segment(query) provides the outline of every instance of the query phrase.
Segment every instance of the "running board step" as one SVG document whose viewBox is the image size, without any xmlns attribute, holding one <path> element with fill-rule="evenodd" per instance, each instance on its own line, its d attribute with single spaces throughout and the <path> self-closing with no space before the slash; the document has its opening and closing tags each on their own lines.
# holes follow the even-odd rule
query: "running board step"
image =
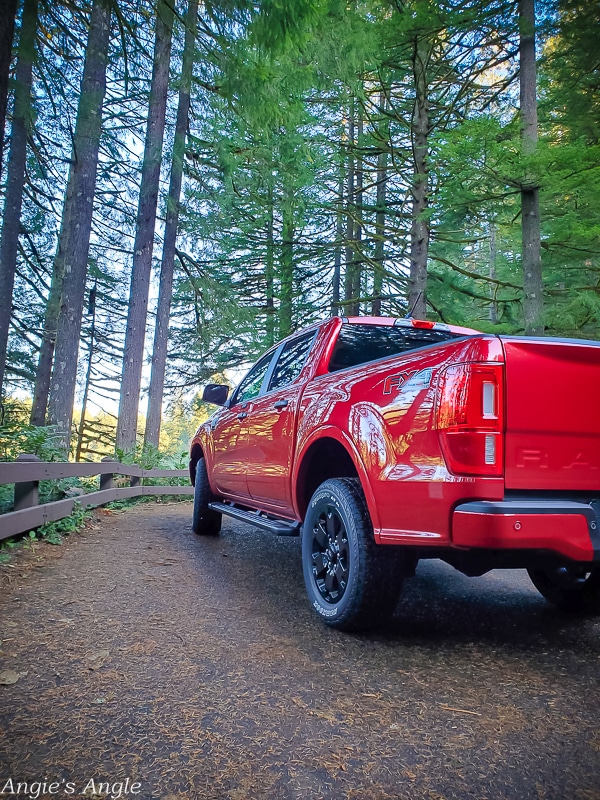
<svg viewBox="0 0 600 800">
<path fill-rule="evenodd" d="M 210 509 L 271 532 L 281 536 L 298 536 L 300 531 L 300 523 L 281 519 L 273 519 L 266 516 L 263 512 L 246 510 L 230 504 L 218 502 L 212 502 L 208 504 Z"/>
</svg>

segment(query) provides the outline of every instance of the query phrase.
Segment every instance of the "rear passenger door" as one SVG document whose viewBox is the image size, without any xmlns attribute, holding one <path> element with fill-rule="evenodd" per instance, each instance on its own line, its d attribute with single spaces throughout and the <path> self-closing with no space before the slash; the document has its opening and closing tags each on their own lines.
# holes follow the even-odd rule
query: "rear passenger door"
<svg viewBox="0 0 600 800">
<path fill-rule="evenodd" d="M 280 346 L 263 395 L 253 400 L 248 411 L 248 429 L 246 474 L 249 492 L 252 498 L 284 514 L 292 514 L 291 482 L 290 475 L 294 451 L 297 415 L 302 391 L 306 383 L 302 373 L 316 333 L 312 332 L 290 340 Z"/>
</svg>

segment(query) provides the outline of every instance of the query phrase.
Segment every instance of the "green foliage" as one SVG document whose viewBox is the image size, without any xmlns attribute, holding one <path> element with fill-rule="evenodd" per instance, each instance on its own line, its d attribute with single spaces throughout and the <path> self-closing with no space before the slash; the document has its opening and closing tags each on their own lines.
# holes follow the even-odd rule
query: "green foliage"
<svg viewBox="0 0 600 800">
<path fill-rule="evenodd" d="M 251 29 L 254 40 L 269 52 L 273 52 L 284 48 L 291 40 L 296 43 L 304 41 L 317 21 L 327 10 L 329 3 L 325 0 L 294 0 L 286 2 L 279 0 L 263 0 L 259 5 L 259 12 L 252 24 Z"/>
<path fill-rule="evenodd" d="M 81 531 L 92 514 L 88 511 L 83 509 L 80 504 L 74 503 L 72 514 L 57 521 L 47 523 L 35 530 L 14 538 L 3 541 L 0 545 L 0 563 L 8 563 L 14 550 L 21 547 L 32 547 L 37 542 L 45 542 L 52 545 L 61 545 L 64 538 L 72 533 Z"/>
<path fill-rule="evenodd" d="M 562 136 L 573 141 L 582 140 L 589 144 L 598 144 L 600 140 L 600 61 L 598 57 L 598 32 L 600 28 L 600 4 L 585 0 L 557 0 L 558 15 L 555 36 L 551 39 L 544 55 L 542 78 L 542 97 L 541 110 L 551 124 L 562 129 Z"/>
<path fill-rule="evenodd" d="M 80 531 L 91 514 L 82 508 L 80 504 L 74 502 L 73 511 L 69 516 L 54 522 L 47 523 L 42 526 L 35 532 L 37 539 L 45 541 L 50 544 L 57 545 L 61 544 L 64 536 L 68 536 L 71 533 Z"/>
<path fill-rule="evenodd" d="M 117 449 L 117 458 L 121 463 L 138 465 L 145 470 L 160 469 L 171 470 L 188 469 L 189 455 L 186 442 L 186 450 L 172 450 L 168 453 L 162 452 L 158 449 L 148 444 L 137 444 L 135 451 L 126 452 Z M 155 498 L 151 496 L 143 497 L 120 499 L 107 504 L 108 509 L 120 510 L 142 502 L 160 502 L 169 496 L 160 495 Z M 190 482 L 187 473 L 185 477 L 143 478 L 143 484 L 147 486 L 189 486 Z"/>
<path fill-rule="evenodd" d="M 33 426 L 28 423 L 30 408 L 27 404 L 9 398 L 4 400 L 0 410 L 0 460 L 7 461 L 14 461 L 21 453 L 35 455 L 43 461 L 59 461 L 64 460 L 64 452 L 59 445 L 59 438 L 54 428 Z"/>
<path fill-rule="evenodd" d="M 127 452 L 117 448 L 116 453 L 117 460 L 122 463 L 140 466 L 143 470 L 162 469 L 180 469 L 188 467 L 184 460 L 188 457 L 188 450 L 176 450 L 166 453 L 151 445 L 139 443 L 136 446 L 135 450 Z"/>
<path fill-rule="evenodd" d="M 59 443 L 59 438 L 54 428 L 33 426 L 28 423 L 30 410 L 27 404 L 8 398 L 4 403 L 2 413 L 3 423 L 0 427 L 0 461 L 15 461 L 20 454 L 36 455 L 41 461 L 60 462 L 65 460 L 65 454 Z M 68 478 L 57 480 L 40 481 L 39 488 L 40 503 L 45 503 L 64 498 L 72 488 L 90 491 L 97 488 L 98 478 Z M 0 515 L 13 509 L 14 491 L 12 485 L 1 485 L 0 490 Z"/>
<path fill-rule="evenodd" d="M 132 465 L 137 465 L 144 469 L 150 469 L 157 468 L 160 462 L 161 458 L 158 450 L 150 445 L 138 443 L 134 450 L 128 451 L 116 448 L 116 458 L 120 463 Z"/>
<path fill-rule="evenodd" d="M 37 535 L 35 531 L 30 531 L 29 533 L 17 538 L 12 538 L 5 540 L 0 543 L 0 564 L 5 563 L 10 563 L 12 552 L 19 547 L 31 547 L 32 544 L 37 541 Z"/>
<path fill-rule="evenodd" d="M 64 461 L 64 452 L 57 441 L 56 431 L 50 427 L 41 427 L 33 426 L 28 423 L 29 409 L 26 404 L 9 398 L 2 404 L 0 431 L 0 461 L 14 461 L 22 454 L 34 455 L 43 461 Z M 46 502 L 63 496 L 63 490 L 69 485 L 74 485 L 77 481 L 68 481 L 59 486 L 55 482 L 43 481 L 40 484 L 40 501 Z M 14 496 L 13 487 L 9 485 L 0 485 L 0 514 L 12 510 Z"/>
</svg>

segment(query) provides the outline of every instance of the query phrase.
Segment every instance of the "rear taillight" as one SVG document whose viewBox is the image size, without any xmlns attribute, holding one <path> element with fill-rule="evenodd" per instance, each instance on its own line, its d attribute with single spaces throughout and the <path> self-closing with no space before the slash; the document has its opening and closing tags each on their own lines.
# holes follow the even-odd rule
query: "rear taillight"
<svg viewBox="0 0 600 800">
<path fill-rule="evenodd" d="M 437 414 L 437 424 L 443 453 L 448 469 L 455 475 L 469 475 L 502 476 L 503 469 L 503 364 L 471 363 L 453 365 L 444 370 L 440 377 Z"/>
</svg>

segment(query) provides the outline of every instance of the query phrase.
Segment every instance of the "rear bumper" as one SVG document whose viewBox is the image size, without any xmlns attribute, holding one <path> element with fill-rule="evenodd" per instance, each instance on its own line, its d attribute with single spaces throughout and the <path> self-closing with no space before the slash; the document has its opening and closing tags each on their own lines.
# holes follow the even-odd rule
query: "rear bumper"
<svg viewBox="0 0 600 800">
<path fill-rule="evenodd" d="M 589 503 L 546 499 L 532 500 L 511 499 L 502 501 L 476 501 L 459 504 L 455 509 L 452 521 L 452 541 L 455 546 L 468 548 L 545 550 L 575 561 L 600 561 L 600 499 Z"/>
</svg>

